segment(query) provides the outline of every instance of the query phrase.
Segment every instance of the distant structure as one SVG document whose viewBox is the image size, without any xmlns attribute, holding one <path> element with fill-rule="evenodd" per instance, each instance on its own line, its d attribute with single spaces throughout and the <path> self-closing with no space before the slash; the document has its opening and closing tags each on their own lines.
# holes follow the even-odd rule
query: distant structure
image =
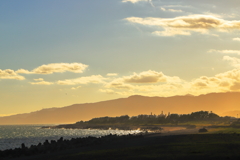
<svg viewBox="0 0 240 160">
<path fill-rule="evenodd" d="M 208 132 L 208 130 L 204 127 L 200 129 L 199 128 L 199 132 Z"/>
</svg>

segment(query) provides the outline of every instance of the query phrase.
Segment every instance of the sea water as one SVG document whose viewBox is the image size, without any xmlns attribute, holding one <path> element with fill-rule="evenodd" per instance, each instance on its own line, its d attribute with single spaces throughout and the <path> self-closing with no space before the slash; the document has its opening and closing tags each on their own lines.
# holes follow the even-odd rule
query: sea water
<svg viewBox="0 0 240 160">
<path fill-rule="evenodd" d="M 122 135 L 138 133 L 141 131 L 135 131 L 113 130 L 101 130 L 93 129 L 95 130 L 85 129 L 52 129 L 42 128 L 43 125 L 0 125 L 0 150 L 12 149 L 21 147 L 22 142 L 23 143 L 28 147 L 32 145 L 37 145 L 38 143 L 42 143 L 46 140 L 58 140 L 61 136 L 65 139 L 69 139 L 79 137 L 89 137 L 87 136 L 100 137 L 106 135 L 113 134 Z"/>
</svg>

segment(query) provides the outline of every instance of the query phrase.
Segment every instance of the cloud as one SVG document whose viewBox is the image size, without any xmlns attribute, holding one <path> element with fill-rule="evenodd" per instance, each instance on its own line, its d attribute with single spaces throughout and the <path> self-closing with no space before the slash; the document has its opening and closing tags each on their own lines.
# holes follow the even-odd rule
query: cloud
<svg viewBox="0 0 240 160">
<path fill-rule="evenodd" d="M 131 2 L 131 3 L 138 3 L 138 2 L 142 2 L 143 1 L 143 2 L 148 2 L 149 0 L 122 0 L 122 2 Z M 151 1 L 151 0 L 150 1 Z"/>
<path fill-rule="evenodd" d="M 141 72 L 140 74 L 134 73 L 133 75 L 129 76 L 127 76 L 123 77 L 123 81 L 127 83 L 153 83 L 162 82 L 166 82 L 167 78 L 166 77 L 162 72 L 158 72 L 150 70 L 149 71 Z"/>
<path fill-rule="evenodd" d="M 191 87 L 193 87 L 201 89 L 209 87 L 212 83 L 212 82 L 214 83 L 219 81 L 218 79 L 211 77 L 211 78 L 209 77 L 203 76 L 197 79 L 192 82 L 191 83 Z"/>
<path fill-rule="evenodd" d="M 18 75 L 15 71 L 10 69 L 2 70 L 0 68 L 0 79 L 11 79 L 20 80 L 24 80 L 25 78 L 25 77 Z"/>
<path fill-rule="evenodd" d="M 24 74 L 32 74 L 34 73 L 24 69 L 19 69 L 15 72 L 17 73 Z"/>
<path fill-rule="evenodd" d="M 44 79 L 42 78 L 37 78 L 39 79 L 34 79 L 34 81 L 44 81 Z"/>
<path fill-rule="evenodd" d="M 52 64 L 43 65 L 36 68 L 31 71 L 26 70 L 24 69 L 20 69 L 16 71 L 16 73 L 29 74 L 47 74 L 58 73 L 62 73 L 68 71 L 68 72 L 81 73 L 89 66 L 81 63 L 50 63 Z"/>
<path fill-rule="evenodd" d="M 179 78 L 180 77 L 172 76 L 174 77 L 164 75 L 162 72 L 158 72 L 150 70 L 146 71 L 145 71 L 138 74 L 137 73 L 133 73 L 133 75 L 128 76 L 124 76 L 120 78 L 115 79 L 108 83 L 106 83 L 105 88 L 117 89 L 118 90 L 127 90 L 125 91 L 124 91 L 124 95 L 126 95 L 126 91 L 132 93 L 132 91 L 148 92 L 148 93 L 152 91 L 157 88 L 158 85 L 148 85 L 151 84 L 158 84 L 160 83 L 165 85 L 168 86 L 180 87 L 181 85 L 184 81 Z M 120 94 L 120 92 L 118 91 L 114 91 L 118 94 Z"/>
<path fill-rule="evenodd" d="M 217 92 L 223 92 L 236 91 L 240 91 L 240 69 L 235 69 L 230 71 L 218 74 L 213 77 L 208 77 L 204 76 L 197 79 L 191 82 L 191 88 L 190 90 L 194 93 L 204 94 L 208 93 Z"/>
<path fill-rule="evenodd" d="M 166 29 L 163 31 L 156 31 L 151 34 L 153 34 L 159 36 L 167 36 L 165 37 L 169 36 L 182 35 L 186 36 L 190 36 L 191 34 L 191 32 L 186 31 L 178 29 Z"/>
<path fill-rule="evenodd" d="M 75 90 L 76 90 L 82 87 L 80 86 L 76 86 L 78 87 L 73 87 L 70 89 Z"/>
<path fill-rule="evenodd" d="M 104 93 L 111 94 L 117 94 L 114 90 L 108 89 L 99 89 L 99 91 Z"/>
<path fill-rule="evenodd" d="M 134 3 L 142 2 L 146 2 L 151 3 L 149 4 L 153 7 L 155 7 L 153 3 L 152 4 L 152 0 L 122 0 L 123 3 L 129 2 Z"/>
<path fill-rule="evenodd" d="M 132 23 L 135 23 L 148 26 L 157 26 L 163 28 L 172 32 L 170 35 L 174 35 L 174 31 L 176 36 L 177 35 L 189 35 L 190 31 L 193 32 L 198 32 L 202 34 L 205 34 L 214 29 L 215 30 L 222 32 L 229 32 L 235 30 L 240 30 L 240 21 L 229 21 L 222 19 L 209 15 L 191 15 L 187 16 L 183 16 L 174 18 L 159 18 L 149 17 L 145 18 L 135 17 L 129 17 L 124 19 Z M 184 34 L 177 34 L 179 33 L 186 33 Z M 178 31 L 180 30 L 184 31 L 182 32 Z M 157 34 L 160 35 L 165 35 L 163 34 Z M 159 33 L 157 32 L 155 31 L 155 33 Z"/>
<path fill-rule="evenodd" d="M 188 5 L 163 5 L 162 8 L 194 8 L 192 6 Z"/>
<path fill-rule="evenodd" d="M 182 81 L 179 77 L 173 76 L 174 77 L 164 75 L 162 72 L 158 72 L 150 70 L 146 71 L 145 71 L 138 74 L 137 73 L 133 73 L 133 75 L 129 76 L 124 76 L 122 79 L 123 82 L 128 83 L 142 83 L 142 84 L 146 83 L 150 83 L 167 82 L 182 82 Z"/>
<path fill-rule="evenodd" d="M 240 70 L 239 69 L 236 69 L 222 73 L 216 75 L 216 77 L 220 78 L 221 79 L 226 79 L 224 78 L 229 79 L 232 81 L 233 80 L 240 81 Z"/>
<path fill-rule="evenodd" d="M 55 84 L 53 82 L 41 81 L 37 82 L 30 82 L 30 84 L 35 85 L 50 85 Z"/>
<path fill-rule="evenodd" d="M 52 82 L 44 81 L 44 79 L 42 78 L 37 78 L 39 79 L 35 79 L 33 80 L 37 82 L 29 82 L 30 84 L 35 85 L 51 85 L 55 83 Z"/>
<path fill-rule="evenodd" d="M 117 76 L 119 74 L 115 73 L 108 73 L 107 76 Z"/>
<path fill-rule="evenodd" d="M 231 61 L 230 62 L 233 67 L 240 68 L 240 59 L 233 57 L 228 56 L 224 56 L 223 59 L 223 60 L 227 61 Z"/>
<path fill-rule="evenodd" d="M 232 91 L 239 91 L 240 89 L 240 82 L 234 82 L 230 88 Z"/>
<path fill-rule="evenodd" d="M 168 11 L 173 12 L 184 12 L 181 10 L 169 9 L 168 10 Z"/>
<path fill-rule="evenodd" d="M 185 81 L 175 76 L 168 76 L 160 72 L 153 71 L 151 70 L 138 73 L 133 73 L 133 75 L 120 77 L 115 79 L 104 85 L 105 86 L 98 91 L 109 94 L 117 94 L 127 96 L 135 94 L 141 95 L 152 96 L 162 96 L 167 97 L 165 96 L 184 95 L 188 94 L 197 95 L 204 94 L 216 92 L 221 92 L 240 91 L 240 69 L 235 69 L 230 71 L 222 73 L 216 75 L 211 77 L 203 76 L 193 80 L 189 81 Z"/>
<path fill-rule="evenodd" d="M 103 81 L 107 78 L 105 78 L 100 75 L 91 75 L 93 76 L 86 77 L 82 77 L 74 79 L 59 80 L 57 83 L 57 84 L 64 85 L 73 85 L 82 84 L 97 83 L 95 84 L 101 83 L 105 83 L 105 81 Z"/>
<path fill-rule="evenodd" d="M 240 38 L 233 38 L 233 41 L 240 41 Z"/>
<path fill-rule="evenodd" d="M 240 69 L 236 69 L 223 73 L 217 75 L 215 76 L 223 80 L 227 83 L 230 85 L 228 87 L 227 85 L 227 90 L 230 91 L 236 91 L 236 90 L 240 91 L 239 85 L 240 83 Z"/>
<path fill-rule="evenodd" d="M 179 12 L 177 13 L 184 12 L 182 10 L 170 9 L 165 8 L 161 7 L 160 9 L 163 11 L 168 12 Z"/>
<path fill-rule="evenodd" d="M 193 86 L 199 88 L 203 88 L 209 86 L 205 83 L 201 82 L 197 82 L 193 84 Z"/>
<path fill-rule="evenodd" d="M 240 55 L 240 50 L 218 50 L 212 49 L 207 52 L 211 53 L 216 52 L 218 53 L 229 54 L 235 54 Z"/>
<path fill-rule="evenodd" d="M 105 86 L 107 89 L 100 90 L 101 92 L 111 94 L 117 94 L 126 96 L 135 95 L 157 96 L 170 96 L 178 94 L 184 94 L 183 86 L 180 84 L 174 84 L 170 83 L 168 84 L 164 84 L 158 85 L 160 84 L 152 85 L 147 84 L 143 85 L 135 85 L 123 83 L 124 82 L 120 83 L 113 82 Z M 109 89 L 110 88 L 112 89 Z"/>
<path fill-rule="evenodd" d="M 116 79 L 112 81 L 111 82 L 106 84 L 105 87 L 108 88 L 125 89 L 130 90 L 134 88 L 134 86 L 129 84 L 124 83 L 123 80 L 124 79 L 119 78 L 117 79 Z"/>
</svg>

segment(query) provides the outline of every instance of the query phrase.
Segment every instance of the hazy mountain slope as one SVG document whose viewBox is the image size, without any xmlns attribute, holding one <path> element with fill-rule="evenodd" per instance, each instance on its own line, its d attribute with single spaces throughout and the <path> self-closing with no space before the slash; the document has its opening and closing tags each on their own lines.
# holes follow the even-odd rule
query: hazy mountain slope
<svg viewBox="0 0 240 160">
<path fill-rule="evenodd" d="M 187 96 L 161 97 L 159 97 L 129 96 L 131 97 L 100 102 L 94 103 L 81 104 L 77 104 L 61 108 L 56 108 L 44 109 L 39 111 L 23 114 L 15 115 L 4 117 L 0 117 L 0 124 L 45 124 L 68 123 L 73 123 L 77 121 L 84 120 L 88 120 L 95 117 L 110 116 L 118 116 L 127 114 L 131 116 L 141 114 L 150 114 L 151 112 L 154 114 L 160 114 L 162 110 L 166 115 L 168 112 L 181 114 L 185 113 L 189 113 L 202 110 L 211 111 L 215 113 L 220 114 L 224 112 L 235 110 L 239 110 L 240 106 L 240 93 L 211 93 L 211 94 L 196 96 Z"/>
</svg>

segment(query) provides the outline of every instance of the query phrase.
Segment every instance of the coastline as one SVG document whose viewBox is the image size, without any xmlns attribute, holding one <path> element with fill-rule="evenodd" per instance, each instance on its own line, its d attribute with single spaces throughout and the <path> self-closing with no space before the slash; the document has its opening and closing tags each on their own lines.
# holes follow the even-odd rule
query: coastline
<svg viewBox="0 0 240 160">
<path fill-rule="evenodd" d="M 118 136 L 114 135 L 106 136 L 107 137 L 106 141 L 102 141 L 99 139 L 102 143 L 91 143 L 94 141 L 90 140 L 91 144 L 80 146 L 72 147 L 69 145 L 66 146 L 66 149 L 58 151 L 36 154 L 29 156 L 24 155 L 20 157 L 9 157 L 3 160 L 65 160 L 76 160 L 81 159 L 85 160 L 92 159 L 102 159 L 106 160 L 115 159 L 121 160 L 120 159 L 163 159 L 169 160 L 167 159 L 239 159 L 240 157 L 239 148 L 240 150 L 240 134 L 235 133 L 231 134 L 218 134 L 211 131 L 207 134 L 198 132 L 198 128 L 192 129 L 185 129 L 177 128 L 168 130 L 166 128 L 165 132 L 159 133 L 152 133 L 137 135 Z M 112 136 L 112 140 L 107 139 Z"/>
<path fill-rule="evenodd" d="M 196 129 L 183 129 L 179 130 L 179 128 L 175 128 L 175 130 L 170 130 L 172 131 L 166 130 L 166 131 L 162 133 L 158 132 L 154 132 L 134 134 L 124 135 L 119 136 L 110 134 L 111 135 L 104 136 L 100 138 L 93 137 L 77 138 L 73 138 L 70 140 L 65 140 L 62 138 L 56 141 L 50 141 L 46 140 L 43 144 L 40 144 L 36 146 L 27 147 L 23 144 L 21 148 L 11 149 L 3 151 L 0 151 L 0 157 L 7 160 L 10 159 L 18 160 L 33 159 L 37 159 L 38 157 L 47 156 L 45 155 L 52 156 L 58 156 L 55 154 L 59 154 L 71 152 L 72 153 L 77 152 L 80 150 L 92 150 L 96 147 L 105 146 L 111 147 L 109 149 L 113 146 L 121 146 L 121 143 L 134 143 L 132 144 L 138 143 L 150 138 L 150 139 L 155 138 L 166 136 L 184 134 L 186 134 L 185 130 L 187 130 L 189 135 L 196 132 Z M 74 150 L 78 148 L 79 150 Z"/>
<path fill-rule="evenodd" d="M 82 159 L 80 160 L 97 159 L 107 160 L 116 159 L 118 160 L 123 159 L 129 160 L 136 159 L 136 160 L 143 159 L 187 159 L 239 159 L 240 157 L 239 149 L 240 149 L 240 134 L 194 134 L 197 129 L 187 129 L 187 131 L 180 130 L 170 131 L 164 134 L 156 133 L 150 133 L 142 136 L 138 138 L 128 138 L 117 141 L 115 140 L 100 144 L 81 147 L 69 149 L 51 153 L 45 153 L 37 155 L 5 159 L 8 160 L 65 160 L 75 160 Z"/>
</svg>

